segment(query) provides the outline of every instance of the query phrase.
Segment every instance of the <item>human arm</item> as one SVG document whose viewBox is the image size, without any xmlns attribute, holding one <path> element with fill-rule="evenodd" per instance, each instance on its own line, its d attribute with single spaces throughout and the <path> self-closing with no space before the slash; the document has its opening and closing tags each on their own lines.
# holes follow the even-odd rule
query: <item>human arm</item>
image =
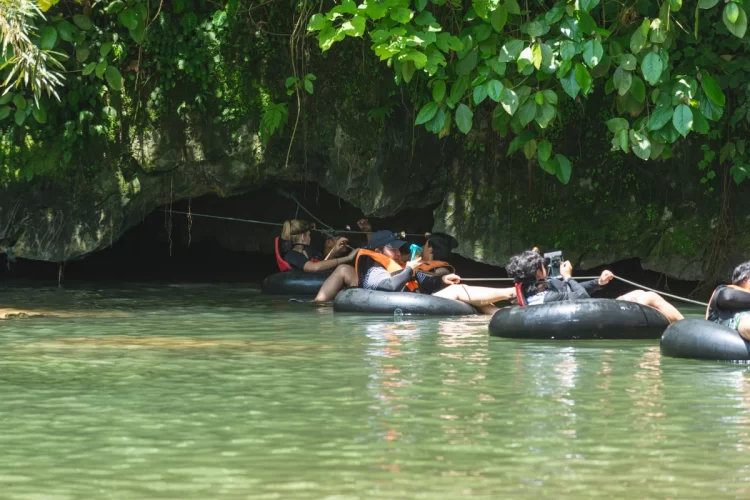
<svg viewBox="0 0 750 500">
<path fill-rule="evenodd" d="M 750 310 L 750 293 L 732 288 L 723 288 L 716 294 L 716 306 L 721 309 L 725 310 L 734 311 Z"/>
<path fill-rule="evenodd" d="M 348 255 L 343 257 L 339 257 L 317 262 L 313 262 L 309 260 L 305 262 L 303 270 L 306 272 L 321 272 L 335 269 L 338 265 L 351 263 L 355 258 L 359 250 L 360 249 L 355 249 Z"/>
<path fill-rule="evenodd" d="M 573 279 L 559 280 L 553 278 L 548 280 L 548 290 L 544 297 L 544 303 L 563 301 L 570 301 L 590 298 L 589 294 L 583 286 Z"/>
</svg>

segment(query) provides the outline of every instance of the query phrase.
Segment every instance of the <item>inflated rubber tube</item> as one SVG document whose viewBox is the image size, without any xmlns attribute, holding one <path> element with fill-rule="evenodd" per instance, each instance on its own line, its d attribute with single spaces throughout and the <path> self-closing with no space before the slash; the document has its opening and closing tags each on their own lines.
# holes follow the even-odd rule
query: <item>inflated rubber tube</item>
<svg viewBox="0 0 750 500">
<path fill-rule="evenodd" d="M 700 319 L 688 319 L 674 322 L 663 334 L 660 345 L 662 355 L 669 357 L 727 361 L 750 361 L 750 344 L 741 337 L 737 331 L 713 322 Z"/>
<path fill-rule="evenodd" d="M 273 274 L 265 278 L 262 285 L 262 292 L 265 294 L 278 295 L 316 295 L 323 283 L 330 275 L 330 273 L 313 273 L 293 270 L 293 271 L 282 272 Z"/>
<path fill-rule="evenodd" d="M 560 302 L 524 307 L 513 306 L 502 309 L 494 314 L 489 325 L 490 335 L 500 337 L 519 339 L 580 340 L 589 339 L 658 339 L 670 323 L 661 313 L 650 307 L 631 302 L 606 299 L 587 299 L 574 301 Z"/>
<path fill-rule="evenodd" d="M 462 302 L 424 294 L 404 292 L 387 292 L 370 290 L 359 288 L 343 290 L 336 297 L 334 304 L 334 311 L 339 312 L 377 313 L 389 314 L 400 313 L 411 315 L 433 315 L 438 316 L 471 315 L 478 314 L 477 310 L 469 304 Z"/>
</svg>

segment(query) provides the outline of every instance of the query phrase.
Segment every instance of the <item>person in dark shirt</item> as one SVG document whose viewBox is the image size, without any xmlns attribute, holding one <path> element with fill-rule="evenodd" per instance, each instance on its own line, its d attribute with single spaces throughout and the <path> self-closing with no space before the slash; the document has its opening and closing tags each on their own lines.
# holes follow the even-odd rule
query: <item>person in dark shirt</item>
<svg viewBox="0 0 750 500">
<path fill-rule="evenodd" d="M 745 340 L 750 340 L 750 261 L 738 265 L 734 270 L 731 285 L 719 285 L 714 292 L 708 305 L 706 313 L 706 319 L 723 325 L 736 330 Z"/>
<path fill-rule="evenodd" d="M 351 263 L 357 255 L 357 249 L 353 250 L 346 256 L 330 258 L 326 260 L 315 250 L 310 246 L 312 225 L 303 220 L 293 219 L 284 222 L 281 237 L 289 247 L 283 259 L 294 269 L 309 272 L 331 271 L 341 264 Z M 333 251 L 338 252 L 346 250 L 348 241 L 344 237 L 336 239 Z"/>
<path fill-rule="evenodd" d="M 507 272 L 520 286 L 526 306 L 538 305 L 560 301 L 570 301 L 590 298 L 591 294 L 610 282 L 614 276 L 612 271 L 604 270 L 598 279 L 580 283 L 572 279 L 573 266 L 569 261 L 563 262 L 560 269 L 563 279 L 549 278 L 544 263 L 544 258 L 538 251 L 526 251 L 521 254 L 512 257 L 506 267 Z M 620 300 L 634 302 L 651 307 L 661 312 L 671 323 L 683 319 L 682 314 L 673 306 L 656 293 L 640 290 L 636 290 L 616 298 Z"/>
</svg>

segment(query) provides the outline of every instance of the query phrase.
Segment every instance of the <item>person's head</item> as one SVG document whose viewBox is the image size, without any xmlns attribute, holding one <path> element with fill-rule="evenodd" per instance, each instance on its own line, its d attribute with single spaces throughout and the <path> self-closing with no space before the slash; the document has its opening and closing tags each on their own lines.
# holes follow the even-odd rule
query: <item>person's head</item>
<svg viewBox="0 0 750 500">
<path fill-rule="evenodd" d="M 327 255 L 335 247 L 337 239 L 341 236 L 334 233 L 325 233 L 326 237 L 324 249 L 324 255 Z"/>
<path fill-rule="evenodd" d="M 368 245 L 369 249 L 383 254 L 396 261 L 401 261 L 401 248 L 405 246 L 408 242 L 396 239 L 392 232 L 386 230 L 382 230 L 373 233 L 370 237 Z"/>
<path fill-rule="evenodd" d="M 290 240 L 296 244 L 309 244 L 311 240 L 310 230 L 315 226 L 306 221 L 297 219 L 292 220 L 288 220 L 284 222 L 281 234 L 281 238 L 285 240 Z"/>
<path fill-rule="evenodd" d="M 506 267 L 506 271 L 510 277 L 514 278 L 516 282 L 543 279 L 547 277 L 544 258 L 540 253 L 531 250 L 512 257 Z"/>
<path fill-rule="evenodd" d="M 433 233 L 428 238 L 424 246 L 423 258 L 426 263 L 435 260 L 448 262 L 452 255 L 452 250 L 458 247 L 458 241 L 453 237 L 445 233 Z"/>
<path fill-rule="evenodd" d="M 732 278 L 732 284 L 750 290 L 750 260 L 737 266 L 734 270 Z"/>
</svg>

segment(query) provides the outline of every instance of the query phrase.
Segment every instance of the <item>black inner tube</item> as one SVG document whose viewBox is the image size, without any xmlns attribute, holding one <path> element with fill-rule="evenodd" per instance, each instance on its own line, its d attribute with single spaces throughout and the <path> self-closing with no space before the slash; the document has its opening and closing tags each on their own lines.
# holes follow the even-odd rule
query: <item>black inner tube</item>
<svg viewBox="0 0 750 500">
<path fill-rule="evenodd" d="M 737 331 L 713 322 L 700 319 L 687 319 L 673 323 L 665 332 L 660 341 L 661 354 L 669 357 L 724 361 L 750 361 L 750 344 L 740 336 Z"/>
<path fill-rule="evenodd" d="M 355 288 L 342 291 L 337 296 L 334 303 L 334 312 L 350 312 L 387 314 L 402 313 L 408 315 L 435 315 L 439 316 L 468 315 L 478 314 L 477 310 L 469 304 L 462 302 L 424 294 L 404 292 L 386 292 Z"/>
</svg>

